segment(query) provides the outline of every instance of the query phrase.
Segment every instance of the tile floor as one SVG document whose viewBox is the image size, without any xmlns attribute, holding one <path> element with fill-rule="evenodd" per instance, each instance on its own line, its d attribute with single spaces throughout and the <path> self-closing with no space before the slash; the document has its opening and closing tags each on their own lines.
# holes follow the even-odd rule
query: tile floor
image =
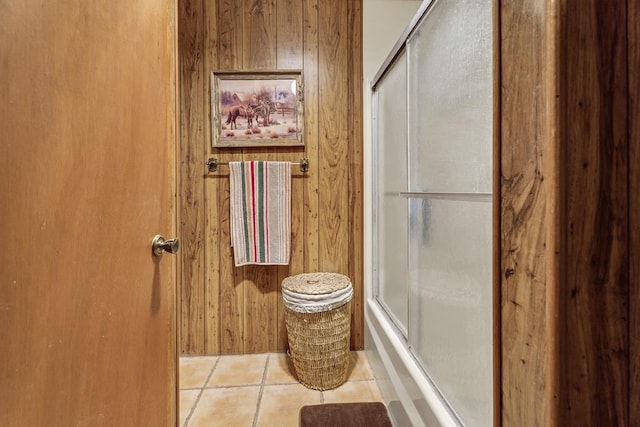
<svg viewBox="0 0 640 427">
<path fill-rule="evenodd" d="M 184 357 L 180 358 L 180 422 L 182 427 L 212 427 L 216 426 L 235 427 L 293 427 L 298 426 L 298 413 L 301 406 L 325 403 L 383 401 L 364 352 L 351 352 L 351 362 L 347 382 L 335 389 L 322 392 L 306 388 L 297 381 L 290 358 L 285 353 L 275 353 L 240 355 Z"/>
</svg>

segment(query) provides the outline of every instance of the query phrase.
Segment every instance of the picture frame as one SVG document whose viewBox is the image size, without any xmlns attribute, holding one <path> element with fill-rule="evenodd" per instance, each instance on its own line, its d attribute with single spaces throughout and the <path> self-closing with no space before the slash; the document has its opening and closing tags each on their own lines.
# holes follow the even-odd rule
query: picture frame
<svg viewBox="0 0 640 427">
<path fill-rule="evenodd" d="M 279 70 L 277 71 L 211 71 L 211 115 L 212 147 L 220 147 L 304 146 L 304 97 L 301 70 Z"/>
</svg>

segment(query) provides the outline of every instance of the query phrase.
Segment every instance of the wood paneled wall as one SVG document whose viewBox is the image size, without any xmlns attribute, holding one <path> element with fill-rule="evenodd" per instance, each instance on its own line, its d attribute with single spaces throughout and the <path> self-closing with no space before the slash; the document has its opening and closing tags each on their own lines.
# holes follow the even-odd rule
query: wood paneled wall
<svg viewBox="0 0 640 427">
<path fill-rule="evenodd" d="M 567 332 L 565 337 L 566 395 L 561 404 L 560 421 L 565 425 L 629 425 L 629 316 L 629 222 L 629 136 L 627 46 L 627 1 L 568 0 L 564 41 L 567 50 L 564 65 L 566 72 L 564 115 L 566 122 L 566 214 L 567 218 L 566 241 L 566 287 L 562 290 L 565 301 Z M 640 189 L 635 182 L 635 192 Z"/>
<path fill-rule="evenodd" d="M 225 354 L 283 351 L 287 348 L 280 284 L 285 277 L 303 272 L 326 271 L 349 275 L 354 287 L 351 346 L 357 349 L 363 347 L 362 146 L 362 109 L 361 0 L 225 0 L 212 2 L 203 0 L 179 0 L 180 84 L 180 182 L 182 315 L 181 348 L 182 354 Z M 276 69 L 300 69 L 304 79 L 305 147 L 211 149 L 209 73 L 215 70 L 271 70 Z M 306 175 L 295 170 L 292 179 L 292 252 L 289 266 L 234 266 L 229 233 L 229 171 L 224 166 L 210 175 L 205 164 L 208 157 L 217 157 L 220 162 L 235 160 L 282 160 L 296 162 L 304 155 L 310 160 L 310 169 Z"/>
<path fill-rule="evenodd" d="M 640 425 L 640 257 L 640 91 L 640 0 L 628 0 L 627 35 L 629 101 L 628 105 L 629 129 L 629 230 L 630 234 L 629 251 L 629 272 L 629 359 L 630 363 L 629 372 L 629 425 L 634 426 Z"/>
<path fill-rule="evenodd" d="M 640 424 L 640 373 L 638 369 L 640 272 L 639 242 L 640 142 L 638 98 L 640 1 L 636 0 L 560 0 L 499 0 L 500 91 L 501 113 L 501 298 L 502 316 L 501 423 L 506 426 L 631 426 Z"/>
</svg>

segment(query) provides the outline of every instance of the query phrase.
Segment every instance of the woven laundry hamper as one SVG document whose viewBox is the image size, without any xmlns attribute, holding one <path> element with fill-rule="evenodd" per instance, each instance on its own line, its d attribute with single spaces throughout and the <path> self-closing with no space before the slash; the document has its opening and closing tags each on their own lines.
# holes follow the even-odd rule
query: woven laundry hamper
<svg viewBox="0 0 640 427">
<path fill-rule="evenodd" d="M 285 308 L 285 319 L 290 352 L 294 367 L 299 381 L 306 387 L 317 390 L 326 390 L 336 388 L 345 382 L 350 361 L 350 334 L 352 286 L 348 277 L 335 273 L 305 273 L 283 279 L 282 292 Z"/>
</svg>

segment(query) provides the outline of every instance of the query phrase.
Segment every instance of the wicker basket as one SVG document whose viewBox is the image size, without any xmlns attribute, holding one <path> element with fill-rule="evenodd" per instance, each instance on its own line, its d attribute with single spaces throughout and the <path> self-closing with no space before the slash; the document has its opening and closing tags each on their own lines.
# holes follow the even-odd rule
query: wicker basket
<svg viewBox="0 0 640 427">
<path fill-rule="evenodd" d="M 351 286 L 349 279 L 345 276 L 333 273 L 307 273 L 284 279 L 282 284 L 283 292 L 293 292 L 300 296 L 332 296 L 340 292 L 343 296 L 348 289 L 348 296 L 337 303 L 328 306 L 332 307 L 322 311 L 306 310 L 313 304 L 293 306 L 285 301 L 285 319 L 290 352 L 298 380 L 306 387 L 317 390 L 326 390 L 336 388 L 346 381 L 350 359 Z"/>
</svg>

